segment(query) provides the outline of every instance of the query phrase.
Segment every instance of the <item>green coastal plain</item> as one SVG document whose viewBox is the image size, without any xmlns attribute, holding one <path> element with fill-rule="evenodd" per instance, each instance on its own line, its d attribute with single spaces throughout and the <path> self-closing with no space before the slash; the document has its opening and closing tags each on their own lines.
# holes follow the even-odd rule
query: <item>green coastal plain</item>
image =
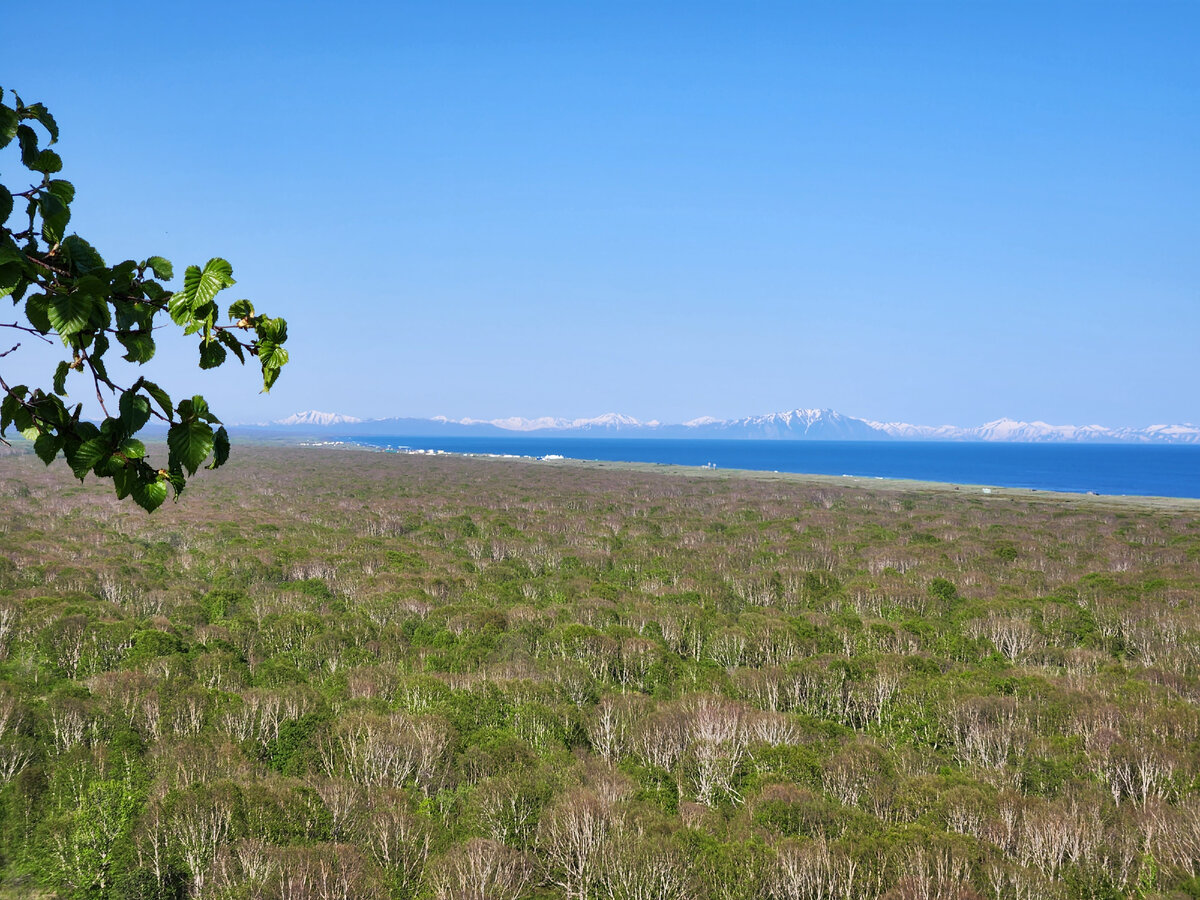
<svg viewBox="0 0 1200 900">
<path fill-rule="evenodd" d="M 504 460 L 239 444 L 228 466 L 192 479 L 183 497 L 150 515 L 113 499 L 112 489 L 17 451 L 0 463 L 0 897 L 257 900 L 1083 900 L 1200 897 L 1200 501 L 1065 495 L 974 486 L 558 461 Z"/>
</svg>

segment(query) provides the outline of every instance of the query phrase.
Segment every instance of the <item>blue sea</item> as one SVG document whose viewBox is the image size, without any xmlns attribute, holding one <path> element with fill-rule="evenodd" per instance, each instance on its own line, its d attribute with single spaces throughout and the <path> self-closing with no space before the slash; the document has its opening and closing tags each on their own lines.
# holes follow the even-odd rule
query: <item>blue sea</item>
<svg viewBox="0 0 1200 900">
<path fill-rule="evenodd" d="M 347 442 L 384 449 L 431 450 L 463 454 L 541 457 L 549 455 L 588 460 L 623 461 L 799 473 L 906 479 L 1067 492 L 1200 498 L 1200 446 L 1180 445 L 970 443 L 944 442 L 868 442 L 527 437 L 386 437 L 343 437 Z"/>
</svg>

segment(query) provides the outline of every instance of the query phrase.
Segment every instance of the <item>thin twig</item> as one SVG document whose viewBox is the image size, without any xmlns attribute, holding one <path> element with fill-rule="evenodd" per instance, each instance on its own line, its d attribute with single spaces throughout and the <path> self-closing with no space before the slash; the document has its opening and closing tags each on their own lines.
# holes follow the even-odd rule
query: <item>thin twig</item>
<svg viewBox="0 0 1200 900">
<path fill-rule="evenodd" d="M 49 271 L 61 276 L 70 277 L 70 272 L 57 268 L 44 261 L 40 256 L 33 254 L 27 254 L 28 259 L 35 264 Z"/>
<path fill-rule="evenodd" d="M 81 350 L 79 352 L 81 360 L 86 363 L 93 377 L 95 388 L 96 398 L 106 418 L 110 418 L 110 416 L 101 393 L 101 376 L 96 367 L 85 351 Z M 117 388 L 106 376 L 103 380 L 115 395 Z"/>
<path fill-rule="evenodd" d="M 31 334 L 47 343 L 54 344 L 45 335 L 33 328 L 20 325 L 15 322 L 13 323 L 0 323 L 0 327 L 13 329 L 25 332 Z"/>
</svg>

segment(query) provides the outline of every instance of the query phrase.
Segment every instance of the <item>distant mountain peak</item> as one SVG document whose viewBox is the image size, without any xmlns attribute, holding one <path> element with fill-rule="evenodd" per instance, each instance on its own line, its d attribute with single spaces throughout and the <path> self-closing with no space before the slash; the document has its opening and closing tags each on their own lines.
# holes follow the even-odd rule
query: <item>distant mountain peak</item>
<svg viewBox="0 0 1200 900">
<path fill-rule="evenodd" d="M 407 435 L 444 434 L 467 435 L 529 433 L 561 437 L 617 435 L 629 437 L 796 440 L 915 440 L 1025 442 L 1200 443 L 1200 426 L 1189 424 L 1160 424 L 1141 428 L 1092 425 L 1055 425 L 1039 420 L 1028 422 L 1003 416 L 975 427 L 947 425 L 934 426 L 865 420 L 827 408 L 797 408 L 737 419 L 702 416 L 680 424 L 664 424 L 656 420 L 643 422 L 631 416 L 615 413 L 569 419 L 559 417 L 474 419 L 439 416 L 431 419 L 391 418 L 365 420 L 339 414 L 308 410 L 274 422 L 278 426 L 356 426 L 354 433 Z"/>
<path fill-rule="evenodd" d="M 472 418 L 452 419 L 442 416 L 434 417 L 433 421 L 466 426 L 490 425 L 505 430 L 522 432 L 540 430 L 558 430 L 604 428 L 635 428 L 652 423 L 642 423 L 633 417 L 617 413 L 607 413 L 596 417 L 568 419 L 557 417 L 540 417 L 530 419 L 516 416 L 492 419 L 478 419 Z"/>
<path fill-rule="evenodd" d="M 582 428 L 595 427 L 637 427 L 643 425 L 636 418 L 618 413 L 608 413 L 595 417 L 572 420 L 570 427 Z"/>
<path fill-rule="evenodd" d="M 280 420 L 276 420 L 273 424 L 280 425 L 295 425 L 324 426 L 359 423 L 364 420 L 354 417 L 346 416 L 339 414 L 311 410 L 307 411 L 299 412 Z"/>
</svg>

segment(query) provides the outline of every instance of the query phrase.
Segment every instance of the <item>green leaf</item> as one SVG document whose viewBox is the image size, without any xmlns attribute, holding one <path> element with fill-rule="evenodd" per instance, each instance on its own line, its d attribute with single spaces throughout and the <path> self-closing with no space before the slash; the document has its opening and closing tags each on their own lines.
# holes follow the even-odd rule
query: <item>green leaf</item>
<svg viewBox="0 0 1200 900">
<path fill-rule="evenodd" d="M 281 371 L 277 368 L 263 368 L 263 374 L 264 392 L 269 392 L 271 388 L 277 380 Z"/>
<path fill-rule="evenodd" d="M 211 410 L 207 402 L 203 396 L 199 395 L 193 395 L 192 402 L 194 412 L 197 417 L 211 424 L 220 424 L 220 421 Z"/>
<path fill-rule="evenodd" d="M 192 398 L 181 401 L 177 410 L 182 420 L 190 420 L 196 418 L 214 422 L 216 418 L 211 415 L 207 402 L 203 396 L 195 394 Z"/>
<path fill-rule="evenodd" d="M 111 301 L 115 317 L 117 332 L 130 332 L 140 330 L 140 320 L 139 309 L 135 303 L 114 296 Z"/>
<path fill-rule="evenodd" d="M 56 121 L 43 104 L 39 102 L 25 107 L 23 110 L 25 117 L 34 119 L 43 125 L 47 130 L 50 136 L 50 143 L 54 143 L 58 140 L 59 134 L 59 130 Z"/>
<path fill-rule="evenodd" d="M 17 134 L 17 129 L 20 122 L 18 115 L 14 110 L 0 102 L 0 148 L 7 146 Z"/>
<path fill-rule="evenodd" d="M 199 345 L 200 357 L 199 367 L 202 369 L 208 369 L 217 367 L 224 363 L 227 354 L 225 348 L 215 340 L 203 342 Z"/>
<path fill-rule="evenodd" d="M 139 379 L 141 385 L 150 395 L 160 407 L 169 420 L 174 418 L 174 409 L 170 397 L 164 390 L 154 383 L 143 379 Z"/>
<path fill-rule="evenodd" d="M 171 315 L 176 324 L 184 324 L 195 309 L 213 301 L 218 292 L 236 283 L 232 276 L 232 267 L 225 259 L 213 258 L 208 261 L 203 270 L 196 266 L 188 266 L 184 278 L 184 289 L 172 298 L 170 309 Z"/>
<path fill-rule="evenodd" d="M 0 435 L 2 435 L 13 422 L 20 411 L 24 409 L 21 401 L 27 390 L 26 386 L 20 385 L 15 388 L 0 401 Z"/>
<path fill-rule="evenodd" d="M 44 239 L 51 243 L 59 243 L 63 238 L 68 223 L 70 219 L 70 210 L 58 197 L 48 191 L 43 191 L 37 197 L 37 207 L 43 222 L 42 232 Z"/>
<path fill-rule="evenodd" d="M 193 316 L 198 320 L 204 323 L 206 330 L 211 329 L 212 324 L 220 314 L 217 306 L 214 302 L 200 303 L 193 307 L 192 312 Z"/>
<path fill-rule="evenodd" d="M 122 442 L 118 452 L 128 459 L 141 459 L 145 457 L 146 450 L 144 444 L 139 440 L 133 438 L 129 438 Z"/>
<path fill-rule="evenodd" d="M 56 173 L 62 170 L 63 166 L 62 160 L 59 154 L 52 150 L 41 150 L 28 166 L 31 170 L 47 174 L 51 174 Z"/>
<path fill-rule="evenodd" d="M 2 185 L 0 185 L 0 226 L 4 223 L 12 213 L 13 207 L 13 199 L 11 193 Z"/>
<path fill-rule="evenodd" d="M 138 476 L 135 468 L 131 465 L 125 465 L 115 470 L 112 475 L 115 489 L 118 499 L 123 499 L 130 494 L 138 482 Z"/>
<path fill-rule="evenodd" d="M 169 302 L 173 295 L 155 281 L 146 281 L 141 284 L 141 289 L 144 296 L 157 303 L 165 301 Z"/>
<path fill-rule="evenodd" d="M 76 333 L 87 327 L 94 305 L 92 299 L 78 291 L 67 294 L 54 296 L 48 304 L 47 315 L 52 326 L 61 336 L 68 336 Z"/>
<path fill-rule="evenodd" d="M 260 362 L 264 369 L 279 369 L 288 362 L 288 351 L 275 343 L 268 341 L 260 342 L 258 349 Z"/>
<path fill-rule="evenodd" d="M 46 465 L 50 465 L 56 457 L 62 445 L 61 439 L 47 431 L 38 435 L 34 443 L 34 449 L 36 454 Z"/>
<path fill-rule="evenodd" d="M 260 340 L 280 344 L 284 343 L 287 338 L 287 322 L 282 318 L 275 318 L 271 319 L 265 319 L 258 323 L 256 330 Z"/>
<path fill-rule="evenodd" d="M 0 238 L 0 264 L 17 263 L 24 263 L 27 258 L 11 237 L 5 236 Z"/>
<path fill-rule="evenodd" d="M 22 162 L 27 168 L 32 168 L 31 163 L 35 161 L 39 152 L 37 135 L 33 128 L 24 124 L 19 124 L 16 129 L 16 136 L 20 147 Z"/>
<path fill-rule="evenodd" d="M 228 316 L 231 321 L 237 322 L 244 318 L 250 318 L 254 316 L 254 308 L 250 301 L 245 299 L 240 299 L 231 304 L 228 310 Z"/>
<path fill-rule="evenodd" d="M 25 312 L 27 319 L 34 328 L 42 334 L 48 334 L 53 328 L 48 314 L 49 306 L 49 300 L 43 293 L 30 296 L 26 301 Z"/>
<path fill-rule="evenodd" d="M 126 260 L 112 267 L 111 273 L 112 279 L 112 289 L 114 293 L 126 293 L 131 290 L 136 272 L 136 264 L 131 260 Z M 128 306 L 132 305 L 120 300 Z M 114 304 L 118 302 L 114 297 Z"/>
<path fill-rule="evenodd" d="M 207 424 L 197 421 L 187 421 L 175 424 L 168 430 L 167 441 L 172 464 L 178 464 L 187 470 L 189 475 L 194 473 L 213 450 L 215 440 L 212 429 Z"/>
<path fill-rule="evenodd" d="M 96 334 L 94 340 L 93 347 L 89 354 L 92 363 L 103 378 L 107 380 L 108 376 L 103 359 L 109 348 L 109 341 L 106 335 L 102 332 Z M 107 328 L 107 322 L 102 326 Z"/>
<path fill-rule="evenodd" d="M 146 482 L 140 480 L 132 487 L 131 494 L 136 503 L 148 512 L 152 512 L 156 509 L 165 501 L 167 494 L 167 486 L 163 481 Z"/>
<path fill-rule="evenodd" d="M 167 296 L 167 310 L 173 322 L 177 325 L 184 326 L 191 322 L 191 301 L 189 295 L 183 291 L 177 291 Z M 189 270 L 196 267 L 189 267 Z"/>
<path fill-rule="evenodd" d="M 70 456 L 69 462 L 74 473 L 81 481 L 89 471 L 100 464 L 107 461 L 111 455 L 111 446 L 102 438 L 92 438 L 80 444 Z"/>
<path fill-rule="evenodd" d="M 78 404 L 69 417 L 66 413 L 65 407 L 58 398 L 51 395 L 45 398 L 50 405 L 57 404 L 59 414 L 57 418 L 43 410 L 39 411 L 48 419 L 62 423 L 68 418 L 72 421 L 75 434 L 82 441 L 101 436 L 101 431 L 94 423 L 77 420 L 82 411 L 82 404 Z"/>
<path fill-rule="evenodd" d="M 103 299 L 107 294 L 107 282 L 96 274 L 86 274 L 77 278 L 74 284 L 75 291 L 97 299 Z"/>
<path fill-rule="evenodd" d="M 168 281 L 173 279 L 173 266 L 169 261 L 160 256 L 151 256 L 145 261 L 144 266 L 149 268 L 154 274 L 156 278 Z"/>
<path fill-rule="evenodd" d="M 0 299 L 11 295 L 22 282 L 24 278 L 22 267 L 18 264 L 11 263 L 6 265 L 0 265 Z"/>
<path fill-rule="evenodd" d="M 76 193 L 74 185 L 69 181 L 62 179 L 53 179 L 47 185 L 47 189 L 61 200 L 63 203 L 68 205 L 73 202 Z"/>
<path fill-rule="evenodd" d="M 223 425 L 216 432 L 214 438 L 214 460 L 207 468 L 214 469 L 218 468 L 226 463 L 229 457 L 230 449 L 230 443 L 228 433 Z"/>
<path fill-rule="evenodd" d="M 14 388 L 10 395 L 5 398 L 3 412 L 0 416 L 4 430 L 11 424 L 22 434 L 34 424 L 32 414 L 25 404 L 16 398 L 21 397 L 28 390 L 24 385 Z"/>
<path fill-rule="evenodd" d="M 131 435 L 141 430 L 148 421 L 151 415 L 151 407 L 148 399 L 131 391 L 127 391 L 121 395 L 119 403 L 120 418 L 125 434 Z"/>
<path fill-rule="evenodd" d="M 216 338 L 226 347 L 234 353 L 243 365 L 245 362 L 245 358 L 244 351 L 242 346 L 234 335 L 227 331 L 219 331 Z"/>
<path fill-rule="evenodd" d="M 128 361 L 141 364 L 147 362 L 154 356 L 156 347 L 155 342 L 150 333 L 137 331 L 117 332 L 117 339 L 122 345 L 128 351 L 123 358 Z"/>
<path fill-rule="evenodd" d="M 62 240 L 62 253 L 67 262 L 68 268 L 73 274 L 84 276 L 94 273 L 103 273 L 106 267 L 103 259 L 91 244 L 77 235 L 70 235 Z"/>
<path fill-rule="evenodd" d="M 56 368 L 53 380 L 54 388 L 54 392 L 59 395 L 66 396 L 65 381 L 66 377 L 70 370 L 70 364 L 65 361 L 61 361 Z"/>
</svg>

